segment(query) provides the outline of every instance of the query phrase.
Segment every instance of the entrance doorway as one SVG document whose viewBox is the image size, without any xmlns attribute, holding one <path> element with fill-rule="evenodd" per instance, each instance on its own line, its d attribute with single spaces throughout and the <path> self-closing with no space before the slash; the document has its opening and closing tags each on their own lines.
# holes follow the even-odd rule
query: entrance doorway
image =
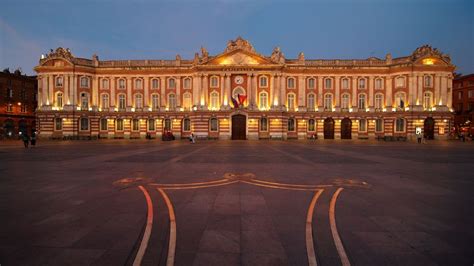
<svg viewBox="0 0 474 266">
<path fill-rule="evenodd" d="M 435 122 L 433 118 L 431 117 L 429 117 L 425 119 L 424 124 L 424 137 L 427 139 L 434 139 L 434 126 Z"/>
<path fill-rule="evenodd" d="M 334 139 L 334 121 L 333 119 L 329 117 L 324 120 L 324 139 Z"/>
<path fill-rule="evenodd" d="M 232 135 L 231 139 L 234 140 L 246 140 L 246 116 L 244 115 L 239 114 L 232 116 Z"/>
<path fill-rule="evenodd" d="M 341 139 L 351 139 L 351 135 L 352 123 L 350 119 L 348 118 L 344 118 L 341 122 Z"/>
</svg>

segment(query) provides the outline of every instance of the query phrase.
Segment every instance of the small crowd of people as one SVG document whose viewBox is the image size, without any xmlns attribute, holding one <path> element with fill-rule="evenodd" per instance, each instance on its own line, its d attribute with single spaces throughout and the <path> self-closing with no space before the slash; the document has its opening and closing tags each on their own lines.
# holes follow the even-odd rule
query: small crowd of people
<svg viewBox="0 0 474 266">
<path fill-rule="evenodd" d="M 36 132 L 33 132 L 30 138 L 27 132 L 25 132 L 21 134 L 21 138 L 24 144 L 24 147 L 26 148 L 30 147 L 29 146 L 30 143 L 32 147 L 35 147 L 36 143 Z"/>
</svg>

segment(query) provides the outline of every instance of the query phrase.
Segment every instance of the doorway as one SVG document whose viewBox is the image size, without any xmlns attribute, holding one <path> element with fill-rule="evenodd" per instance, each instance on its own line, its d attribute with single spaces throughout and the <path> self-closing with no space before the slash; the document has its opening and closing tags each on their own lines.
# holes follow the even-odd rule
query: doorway
<svg viewBox="0 0 474 266">
<path fill-rule="evenodd" d="M 324 139 L 334 139 L 334 121 L 333 119 L 329 117 L 324 120 Z"/>
<path fill-rule="evenodd" d="M 429 117 L 425 119 L 424 124 L 424 136 L 426 139 L 430 139 L 430 140 L 434 139 L 434 128 L 435 122 L 433 118 L 431 117 Z"/>
<path fill-rule="evenodd" d="M 232 135 L 231 139 L 234 140 L 246 140 L 246 116 L 244 115 L 239 114 L 232 116 Z"/>
<path fill-rule="evenodd" d="M 341 122 L 341 139 L 351 139 L 351 137 L 352 123 L 350 119 L 346 117 Z"/>
</svg>

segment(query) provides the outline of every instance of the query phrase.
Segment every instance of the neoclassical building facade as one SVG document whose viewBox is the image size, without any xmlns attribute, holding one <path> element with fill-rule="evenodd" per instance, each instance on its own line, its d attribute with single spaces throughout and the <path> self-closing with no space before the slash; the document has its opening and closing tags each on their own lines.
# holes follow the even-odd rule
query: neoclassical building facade
<svg viewBox="0 0 474 266">
<path fill-rule="evenodd" d="M 297 59 L 287 59 L 279 48 L 275 48 L 270 56 L 259 54 L 248 41 L 239 37 L 235 40 L 229 41 L 223 53 L 211 56 L 204 47 L 190 60 L 181 59 L 178 54 L 174 60 L 101 60 L 95 55 L 90 59 L 76 57 L 67 49 L 59 48 L 43 56 L 35 69 L 38 74 L 38 128 L 41 137 L 61 138 L 71 136 L 83 138 L 146 138 L 159 138 L 166 132 L 170 132 L 176 137 L 186 138 L 192 133 L 199 137 L 225 139 L 304 139 L 308 138 L 337 139 L 392 137 L 411 137 L 419 127 L 428 138 L 442 139 L 447 137 L 452 119 L 452 74 L 455 68 L 449 56 L 427 45 L 418 48 L 409 56 L 394 58 L 388 53 L 384 59 L 375 58 L 346 60 L 306 59 L 302 52 Z M 238 99 L 239 95 L 247 98 L 237 107 L 231 98 Z"/>
</svg>

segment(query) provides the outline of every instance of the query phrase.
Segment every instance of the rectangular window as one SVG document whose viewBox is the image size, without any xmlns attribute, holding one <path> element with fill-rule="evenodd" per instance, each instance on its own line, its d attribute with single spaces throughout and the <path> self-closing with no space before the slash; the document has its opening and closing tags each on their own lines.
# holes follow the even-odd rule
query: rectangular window
<svg viewBox="0 0 474 266">
<path fill-rule="evenodd" d="M 157 79 L 153 79 L 152 82 L 152 88 L 155 89 L 159 88 L 159 80 Z"/>
<path fill-rule="evenodd" d="M 100 130 L 104 131 L 108 130 L 108 120 L 106 119 L 101 119 L 100 122 Z"/>
<path fill-rule="evenodd" d="M 365 87 L 366 80 L 364 79 L 360 79 L 359 82 L 359 89 L 365 89 L 366 85 Z"/>
<path fill-rule="evenodd" d="M 184 82 L 183 87 L 185 89 L 190 89 L 191 85 L 191 80 L 190 78 L 186 78 L 185 80 L 184 78 Z"/>
<path fill-rule="evenodd" d="M 468 105 L 468 110 L 466 111 L 470 112 L 474 110 L 474 103 L 473 102 L 469 102 Z"/>
<path fill-rule="evenodd" d="M 395 132 L 404 132 L 405 130 L 405 120 L 400 118 L 396 120 L 396 123 Z"/>
<path fill-rule="evenodd" d="M 463 110 L 463 103 L 458 103 L 457 106 L 457 110 L 458 112 L 462 112 Z"/>
<path fill-rule="evenodd" d="M 378 132 L 383 132 L 383 119 L 376 119 L 375 122 L 375 131 Z"/>
<path fill-rule="evenodd" d="M 326 79 L 325 82 L 325 88 L 327 89 L 331 89 L 332 87 L 332 80 L 330 79 Z"/>
<path fill-rule="evenodd" d="M 265 87 L 269 86 L 267 84 L 267 77 L 264 77 L 264 76 L 260 78 L 260 87 Z"/>
<path fill-rule="evenodd" d="M 117 119 L 116 122 L 116 130 L 119 131 L 123 131 L 124 129 L 123 119 Z"/>
<path fill-rule="evenodd" d="M 264 131 L 264 132 L 268 131 L 268 119 L 265 117 L 264 117 L 260 119 L 260 131 Z"/>
<path fill-rule="evenodd" d="M 89 129 L 89 120 L 86 118 L 81 118 L 80 121 L 80 130 L 84 131 Z"/>
<path fill-rule="evenodd" d="M 363 119 L 360 119 L 359 122 L 359 131 L 362 132 L 366 132 L 367 130 L 367 120 Z"/>
<path fill-rule="evenodd" d="M 58 131 L 62 130 L 62 118 L 55 118 L 55 130 Z"/>
<path fill-rule="evenodd" d="M 349 87 L 349 80 L 347 79 L 343 79 L 342 82 L 342 89 L 348 89 Z"/>
<path fill-rule="evenodd" d="M 9 112 L 13 112 L 13 105 L 11 104 L 7 104 L 7 106 L 6 111 Z"/>
<path fill-rule="evenodd" d="M 468 92 L 468 96 L 469 98 L 473 98 L 474 96 L 474 90 L 469 90 Z"/>
<path fill-rule="evenodd" d="M 89 78 L 87 77 L 82 77 L 80 80 L 80 86 L 83 88 L 88 88 L 89 86 Z"/>
<path fill-rule="evenodd" d="M 24 103 L 22 106 L 21 104 L 21 111 L 22 113 L 26 113 L 27 111 L 27 107 Z"/>
<path fill-rule="evenodd" d="M 308 88 L 310 89 L 314 89 L 315 87 L 315 80 L 314 78 L 310 78 L 308 81 Z"/>
<path fill-rule="evenodd" d="M 288 131 L 290 132 L 294 132 L 295 130 L 295 119 L 289 119 L 288 122 Z"/>
<path fill-rule="evenodd" d="M 151 131 L 155 131 L 155 120 L 153 119 L 149 119 L 148 122 L 148 130 Z"/>
<path fill-rule="evenodd" d="M 210 131 L 216 132 L 217 130 L 218 132 L 218 122 L 217 118 L 212 118 L 210 121 Z"/>
<path fill-rule="evenodd" d="M 132 122 L 132 130 L 134 131 L 138 131 L 139 129 L 139 120 L 137 119 L 133 119 Z"/>
<path fill-rule="evenodd" d="M 463 94 L 463 92 L 461 91 L 459 92 L 458 93 L 458 99 L 461 100 L 462 100 Z"/>
</svg>

